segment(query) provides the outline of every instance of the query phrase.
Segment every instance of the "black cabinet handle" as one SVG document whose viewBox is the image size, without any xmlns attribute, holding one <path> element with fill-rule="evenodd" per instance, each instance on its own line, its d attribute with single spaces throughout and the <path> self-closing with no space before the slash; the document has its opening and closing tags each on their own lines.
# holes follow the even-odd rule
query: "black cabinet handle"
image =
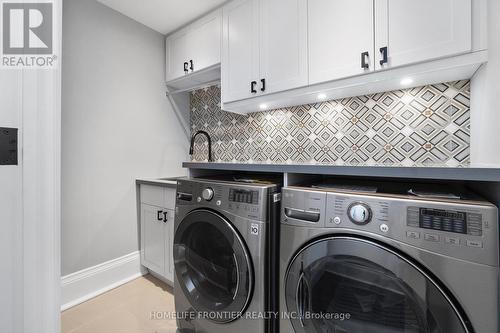
<svg viewBox="0 0 500 333">
<path fill-rule="evenodd" d="M 160 210 L 158 211 L 157 212 L 157 220 L 159 221 L 163 221 L 163 217 L 162 216 L 163 212 L 164 211 Z"/>
<path fill-rule="evenodd" d="M 183 66 L 184 64 L 184 67 L 183 68 L 185 73 L 189 72 L 188 71 L 188 64 L 189 66 L 188 62 L 184 62 Z"/>
<path fill-rule="evenodd" d="M 382 65 L 388 63 L 388 47 L 382 47 L 381 49 L 380 47 L 380 52 L 382 55 L 382 60 L 380 60 L 380 65 Z"/>
<path fill-rule="evenodd" d="M 163 217 L 164 215 L 163 220 L 163 222 L 167 222 L 168 220 L 168 212 L 163 212 Z"/>
<path fill-rule="evenodd" d="M 251 81 L 251 93 L 257 93 L 257 92 L 255 88 L 255 85 L 258 83 L 255 81 Z"/>
<path fill-rule="evenodd" d="M 261 79 L 261 91 L 264 92 L 265 90 L 266 85 L 266 81 L 265 79 Z"/>
<path fill-rule="evenodd" d="M 188 61 L 190 62 L 190 68 L 188 68 L 192 71 L 194 71 L 194 69 L 193 60 Z"/>
<path fill-rule="evenodd" d="M 361 54 L 361 68 L 366 69 L 370 68 L 369 67 L 369 63 L 367 62 L 367 58 L 369 58 L 369 52 L 364 52 L 362 53 Z"/>
</svg>

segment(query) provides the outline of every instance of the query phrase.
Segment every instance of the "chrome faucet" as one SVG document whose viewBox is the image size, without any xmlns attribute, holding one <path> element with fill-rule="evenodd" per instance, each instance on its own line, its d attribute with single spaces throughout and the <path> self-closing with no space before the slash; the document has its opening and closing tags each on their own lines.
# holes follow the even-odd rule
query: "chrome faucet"
<svg viewBox="0 0 500 333">
<path fill-rule="evenodd" d="M 207 138 L 208 144 L 208 162 L 212 162 L 211 143 L 211 139 L 209 135 L 206 131 L 200 130 L 199 130 L 192 136 L 190 145 L 189 154 L 189 155 L 193 155 L 193 152 L 195 140 L 197 136 L 197 135 L 201 134 L 205 136 Z"/>
</svg>

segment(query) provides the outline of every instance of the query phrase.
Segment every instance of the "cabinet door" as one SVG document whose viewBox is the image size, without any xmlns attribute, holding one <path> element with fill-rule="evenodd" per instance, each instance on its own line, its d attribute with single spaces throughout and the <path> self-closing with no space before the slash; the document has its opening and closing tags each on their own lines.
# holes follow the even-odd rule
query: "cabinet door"
<svg viewBox="0 0 500 333">
<path fill-rule="evenodd" d="M 141 204 L 141 263 L 145 266 L 157 273 L 164 275 L 165 273 L 165 240 L 166 242 L 165 222 L 163 222 L 163 213 L 165 210 L 159 207 L 143 204 Z"/>
<path fill-rule="evenodd" d="M 375 0 L 376 47 L 377 57 L 376 62 L 377 68 L 392 67 L 463 53 L 471 50 L 471 35 L 472 31 L 471 24 L 471 0 Z M 388 60 L 387 64 L 380 65 L 381 55 L 379 49 L 387 46 Z"/>
<path fill-rule="evenodd" d="M 271 93 L 308 85 L 307 51 L 307 0 L 260 0 L 260 37 L 259 41 L 260 49 L 260 75 L 258 85 L 258 90 L 259 94 Z M 263 90 L 261 79 L 265 79 L 265 90 Z"/>
<path fill-rule="evenodd" d="M 374 37 L 373 0 L 309 0 L 308 5 L 309 72 L 309 83 L 311 84 L 333 80 L 364 73 L 374 69 Z M 367 65 L 367 69 L 362 66 L 362 56 Z"/>
<path fill-rule="evenodd" d="M 193 60 L 193 68 L 195 72 L 217 64 L 221 62 L 221 45 L 222 11 L 219 10 L 209 14 L 193 24 L 191 28 L 192 30 L 190 34 L 188 51 L 190 49 L 189 60 Z"/>
<path fill-rule="evenodd" d="M 248 98 L 253 96 L 251 89 L 251 82 L 258 80 L 259 73 L 258 24 L 258 0 L 237 0 L 230 3 L 223 8 L 223 40 L 221 68 L 222 102 L 228 102 Z"/>
<path fill-rule="evenodd" d="M 166 38 L 166 80 L 167 82 L 180 77 L 186 74 L 184 71 L 184 62 L 188 62 L 190 60 L 189 55 L 189 39 L 191 38 L 189 29 L 186 28 Z"/>
<path fill-rule="evenodd" d="M 168 221 L 166 224 L 166 230 L 167 234 L 166 239 L 167 239 L 166 246 L 166 253 L 165 276 L 169 281 L 174 282 L 174 266 L 173 251 L 174 229 L 174 210 L 168 210 Z"/>
<path fill-rule="evenodd" d="M 176 201 L 176 187 L 174 186 L 172 187 L 167 187 L 163 188 L 164 192 L 164 203 L 161 205 L 168 209 L 171 210 L 175 209 Z"/>
</svg>

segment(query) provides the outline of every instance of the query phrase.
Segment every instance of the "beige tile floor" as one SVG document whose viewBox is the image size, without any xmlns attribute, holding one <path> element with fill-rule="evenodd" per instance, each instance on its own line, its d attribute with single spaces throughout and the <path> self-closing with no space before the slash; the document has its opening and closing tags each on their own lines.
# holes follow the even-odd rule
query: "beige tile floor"
<svg viewBox="0 0 500 333">
<path fill-rule="evenodd" d="M 168 313 L 174 311 L 174 301 L 172 288 L 159 280 L 150 275 L 146 275 L 81 304 L 62 312 L 62 333 L 175 333 L 176 329 L 175 319 L 161 319 L 151 318 L 152 312 L 157 311 Z"/>
</svg>

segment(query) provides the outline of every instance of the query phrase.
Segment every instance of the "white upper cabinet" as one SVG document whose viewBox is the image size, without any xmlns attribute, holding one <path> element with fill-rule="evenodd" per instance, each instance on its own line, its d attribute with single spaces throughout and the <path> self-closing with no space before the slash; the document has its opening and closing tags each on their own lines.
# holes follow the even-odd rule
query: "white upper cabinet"
<svg viewBox="0 0 500 333">
<path fill-rule="evenodd" d="M 188 29 L 184 29 L 168 37 L 166 41 L 166 81 L 170 81 L 174 79 L 178 78 L 186 74 L 185 70 L 188 67 L 184 64 L 188 61 L 189 55 L 188 48 L 190 35 Z"/>
<path fill-rule="evenodd" d="M 258 21 L 258 0 L 236 0 L 224 7 L 223 12 L 222 58 L 221 65 L 221 83 L 222 101 L 225 102 L 248 98 L 253 96 L 252 90 L 257 92 L 257 82 L 259 74 Z"/>
<path fill-rule="evenodd" d="M 454 55 L 471 51 L 472 19 L 471 0 L 375 0 L 375 49 L 377 53 L 376 65 L 378 69 L 415 63 Z M 385 62 L 385 54 L 387 54 L 387 62 Z"/>
<path fill-rule="evenodd" d="M 308 12 L 309 66 L 309 83 L 311 84 L 323 82 L 360 74 L 374 70 L 374 24 L 373 17 L 374 13 L 373 0 L 309 0 Z"/>
<path fill-rule="evenodd" d="M 423 85 L 443 80 L 457 80 L 470 78 L 480 65 L 487 61 L 486 23 L 481 20 L 486 10 L 487 0 L 234 0 L 227 3 L 222 10 L 221 93 L 222 106 L 224 110 L 239 113 L 246 113 L 314 102 L 320 99 L 329 99 L 399 89 L 403 78 L 411 76 L 415 84 Z M 183 43 L 175 40 L 181 51 Z"/>
<path fill-rule="evenodd" d="M 195 22 L 173 34 L 168 36 L 166 40 L 166 81 L 168 82 L 179 78 L 185 75 L 202 70 L 220 63 L 221 41 L 221 29 L 222 11 L 219 9 L 207 15 Z"/>
<path fill-rule="evenodd" d="M 235 0 L 224 7 L 223 13 L 222 72 L 222 99 L 223 103 L 290 89 L 308 85 L 307 50 L 307 0 Z"/>
<path fill-rule="evenodd" d="M 191 56 L 190 60 L 193 60 L 194 66 L 193 70 L 197 71 L 214 65 L 220 63 L 221 59 L 221 39 L 222 17 L 222 10 L 218 10 L 201 19 L 193 24 L 191 34 L 192 35 L 190 52 Z"/>
<path fill-rule="evenodd" d="M 307 0 L 260 0 L 260 7 L 260 60 L 259 93 L 263 94 L 276 92 L 308 85 L 307 44 Z"/>
</svg>

